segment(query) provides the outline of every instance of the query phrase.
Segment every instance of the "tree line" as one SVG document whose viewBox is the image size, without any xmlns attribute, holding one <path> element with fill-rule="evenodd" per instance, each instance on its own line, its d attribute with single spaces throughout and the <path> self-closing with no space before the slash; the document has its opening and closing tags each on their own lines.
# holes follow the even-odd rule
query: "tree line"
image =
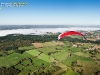
<svg viewBox="0 0 100 75">
<path fill-rule="evenodd" d="M 58 34 L 52 35 L 54 34 L 50 35 L 29 35 L 15 34 L 17 35 L 13 34 L 11 34 L 6 36 L 0 37 L 0 51 L 16 50 L 19 48 L 17 47 L 31 46 L 32 44 L 30 43 L 37 42 L 43 42 L 41 43 L 51 41 L 56 41 L 57 43 L 58 39 L 57 41 Z M 76 38 L 66 37 L 64 38 L 59 40 L 59 41 L 63 41 L 63 42 L 67 41 L 74 42 L 81 42 L 84 43 L 82 42 L 86 43 L 84 42 L 90 43 L 88 42 L 96 44 L 100 44 L 100 40 L 95 41 L 87 40 L 80 39 Z"/>
</svg>

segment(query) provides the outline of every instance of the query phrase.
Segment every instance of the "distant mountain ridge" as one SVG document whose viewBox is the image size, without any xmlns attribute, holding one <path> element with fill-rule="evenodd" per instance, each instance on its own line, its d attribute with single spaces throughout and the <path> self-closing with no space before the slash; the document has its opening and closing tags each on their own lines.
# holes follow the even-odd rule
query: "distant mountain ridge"
<svg viewBox="0 0 100 75">
<path fill-rule="evenodd" d="M 0 30 L 6 30 L 19 29 L 25 29 L 38 28 L 63 28 L 76 27 L 97 27 L 98 28 L 99 27 L 100 29 L 100 25 L 96 26 L 91 26 L 93 25 L 89 26 L 84 26 L 80 25 L 82 26 L 78 25 L 76 26 L 74 25 L 0 25 Z"/>
</svg>

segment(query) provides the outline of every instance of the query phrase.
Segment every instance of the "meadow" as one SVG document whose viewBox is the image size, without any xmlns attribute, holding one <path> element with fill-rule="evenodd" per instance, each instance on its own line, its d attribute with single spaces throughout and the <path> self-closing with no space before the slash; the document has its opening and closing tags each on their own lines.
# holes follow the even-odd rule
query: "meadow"
<svg viewBox="0 0 100 75">
<path fill-rule="evenodd" d="M 36 48 L 33 46 L 31 46 L 19 47 L 18 50 L 25 50 L 22 54 L 18 53 L 15 52 L 11 50 L 9 51 L 8 52 L 9 55 L 0 57 L 0 67 L 6 67 L 8 68 L 12 66 L 15 68 L 20 70 L 20 74 L 19 72 L 18 75 L 29 75 L 27 74 L 34 75 L 32 74 L 41 75 L 58 75 L 56 74 L 63 75 L 82 75 L 80 74 L 86 75 L 90 74 L 91 75 L 95 75 L 93 74 L 99 71 L 100 71 L 100 69 L 99 65 L 96 64 L 95 60 L 91 57 L 91 53 L 88 53 L 90 52 L 85 50 L 89 47 L 91 47 L 91 43 L 88 43 L 88 45 L 79 46 L 75 47 L 72 45 L 78 45 L 78 43 L 75 43 L 77 44 L 68 41 L 64 42 L 59 42 L 61 41 L 55 42 L 57 41 L 52 41 L 50 42 L 46 42 L 42 43 L 43 47 L 41 48 Z M 98 57 L 96 58 L 100 59 L 100 54 L 96 54 L 95 57 Z M 1 51 L 0 54 L 0 55 L 4 55 Z M 99 59 L 98 61 L 100 62 Z M 89 69 L 90 68 L 92 69 Z"/>
</svg>

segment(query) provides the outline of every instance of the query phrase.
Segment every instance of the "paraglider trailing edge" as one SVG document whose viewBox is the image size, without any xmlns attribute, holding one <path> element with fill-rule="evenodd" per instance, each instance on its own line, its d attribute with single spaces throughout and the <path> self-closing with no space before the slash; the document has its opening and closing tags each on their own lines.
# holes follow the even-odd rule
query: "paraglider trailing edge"
<svg viewBox="0 0 100 75">
<path fill-rule="evenodd" d="M 87 41 L 87 40 L 84 34 L 81 33 L 77 31 L 67 31 L 63 33 L 62 33 L 58 36 L 57 40 L 59 40 L 66 36 L 72 35 L 76 35 L 83 36 L 86 41 Z"/>
</svg>

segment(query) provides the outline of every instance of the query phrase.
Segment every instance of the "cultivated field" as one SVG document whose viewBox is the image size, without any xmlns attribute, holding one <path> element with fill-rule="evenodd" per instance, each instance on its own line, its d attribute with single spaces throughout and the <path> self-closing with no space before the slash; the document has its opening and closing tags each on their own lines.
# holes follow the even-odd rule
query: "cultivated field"
<svg viewBox="0 0 100 75">
<path fill-rule="evenodd" d="M 7 56 L 6 57 L 1 51 L 0 54 L 5 56 L 2 57 L 0 57 L 0 65 L 1 67 L 5 67 L 10 68 L 8 67 L 15 66 L 13 67 L 20 70 L 20 73 L 17 75 L 29 75 L 27 74 L 34 75 L 52 75 L 83 75 L 93 75 L 97 72 L 100 71 L 100 66 L 96 63 L 98 62 L 99 64 L 100 60 L 100 54 L 98 53 L 94 53 L 94 55 L 88 50 L 86 49 L 91 48 L 92 48 L 91 43 L 84 43 L 78 44 L 80 43 L 74 43 L 66 41 L 67 42 L 63 42 L 57 41 L 59 42 L 52 41 L 50 42 L 45 42 L 40 44 L 44 47 L 39 47 L 35 48 L 34 45 L 32 46 L 19 47 L 18 50 L 25 50 L 25 52 L 21 53 L 23 54 L 17 53 L 13 51 L 12 50 L 8 52 L 10 54 Z M 96 57 L 96 60 L 93 59 Z"/>
</svg>

